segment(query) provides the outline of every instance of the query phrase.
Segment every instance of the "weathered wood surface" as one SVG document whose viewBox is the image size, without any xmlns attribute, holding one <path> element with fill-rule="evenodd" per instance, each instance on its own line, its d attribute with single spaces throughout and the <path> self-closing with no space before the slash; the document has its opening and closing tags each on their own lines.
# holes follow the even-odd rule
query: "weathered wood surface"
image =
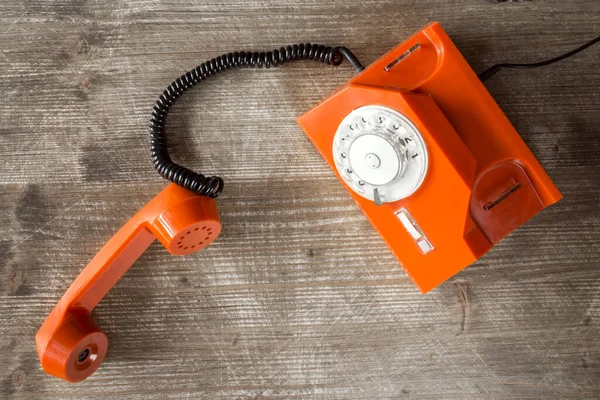
<svg viewBox="0 0 600 400">
<path fill-rule="evenodd" d="M 440 20 L 476 71 L 499 61 L 534 61 L 563 53 L 600 32 L 600 3 L 596 0 L 501 2 L 480 0 L 370 1 L 231 1 L 206 4 L 194 1 L 160 1 L 4 0 L 0 5 L 0 398 L 7 399 L 192 399 L 324 398 L 331 399 L 430 398 L 435 399 L 600 398 L 600 47 L 553 66 L 531 71 L 504 71 L 490 80 L 487 86 L 566 197 L 506 239 L 481 260 L 426 296 L 420 295 L 294 121 L 296 117 L 351 76 L 351 70 L 301 62 L 268 72 L 247 70 L 226 74 L 189 93 L 173 110 L 169 130 L 174 155 L 182 164 L 225 177 L 228 186 L 218 201 L 225 228 L 219 240 L 202 253 L 174 258 L 154 244 L 93 312 L 110 339 L 107 360 L 91 378 L 75 386 L 44 375 L 39 366 L 32 336 L 78 272 L 125 220 L 165 185 L 149 164 L 145 129 L 154 98 L 173 78 L 210 57 L 235 49 L 262 50 L 290 42 L 307 41 L 347 45 L 367 64 L 431 20 Z"/>
</svg>

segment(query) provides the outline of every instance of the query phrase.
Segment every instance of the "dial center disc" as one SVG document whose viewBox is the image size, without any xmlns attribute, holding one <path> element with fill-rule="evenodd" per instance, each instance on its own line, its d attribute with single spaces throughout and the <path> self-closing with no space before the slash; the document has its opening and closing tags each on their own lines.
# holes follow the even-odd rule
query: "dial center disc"
<svg viewBox="0 0 600 400">
<path fill-rule="evenodd" d="M 365 158 L 365 163 L 366 163 L 368 167 L 370 167 L 374 169 L 378 168 L 381 164 L 381 161 L 377 155 L 372 153 L 369 153 Z"/>
<path fill-rule="evenodd" d="M 350 165 L 358 177 L 365 182 L 374 185 L 385 185 L 394 179 L 398 173 L 401 164 L 401 160 L 393 145 L 387 140 L 379 135 L 369 134 L 358 136 L 352 143 L 348 153 Z"/>
</svg>

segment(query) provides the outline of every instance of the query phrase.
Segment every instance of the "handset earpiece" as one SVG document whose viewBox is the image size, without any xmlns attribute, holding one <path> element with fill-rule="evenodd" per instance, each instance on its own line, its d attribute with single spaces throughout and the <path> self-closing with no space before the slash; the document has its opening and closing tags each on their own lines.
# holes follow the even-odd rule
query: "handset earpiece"
<svg viewBox="0 0 600 400">
<path fill-rule="evenodd" d="M 218 238 L 221 228 L 215 199 L 193 193 L 175 184 L 170 184 L 147 204 L 116 233 L 90 262 L 72 284 L 44 322 L 36 335 L 36 344 L 41 365 L 47 373 L 72 382 L 81 381 L 93 373 L 102 362 L 107 352 L 108 342 L 106 335 L 101 331 L 90 316 L 91 311 L 127 270 L 134 263 L 156 238 L 174 255 L 185 255 L 202 249 Z"/>
</svg>

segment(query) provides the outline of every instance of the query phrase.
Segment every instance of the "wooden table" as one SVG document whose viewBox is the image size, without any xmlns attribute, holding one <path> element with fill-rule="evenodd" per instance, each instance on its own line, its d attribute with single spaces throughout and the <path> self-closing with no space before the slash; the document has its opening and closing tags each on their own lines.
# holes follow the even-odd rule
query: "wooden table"
<svg viewBox="0 0 600 400">
<path fill-rule="evenodd" d="M 190 92 L 171 112 L 168 130 L 173 155 L 181 164 L 224 177 L 227 188 L 218 201 L 225 230 L 217 242 L 201 253 L 183 257 L 172 257 L 155 243 L 98 306 L 93 316 L 109 336 L 110 348 L 103 366 L 88 380 L 73 385 L 48 376 L 40 370 L 33 339 L 38 327 L 80 270 L 118 228 L 165 185 L 148 161 L 146 127 L 153 101 L 174 78 L 208 58 L 235 49 L 261 50 L 300 41 L 349 46 L 366 65 L 431 20 L 439 20 L 477 72 L 499 61 L 531 62 L 561 54 L 596 36 L 600 30 L 600 1 L 393 1 L 378 0 L 321 2 L 235 1 L 203 5 L 201 1 L 160 1 L 4 0 L 0 10 L 0 399 L 248 399 L 287 398 L 368 399 L 599 398 L 600 390 L 600 47 L 596 46 L 575 57 L 549 67 L 526 71 L 503 71 L 488 81 L 487 87 L 566 197 L 498 244 L 488 255 L 427 295 L 420 294 L 296 124 L 295 118 L 352 76 L 350 67 L 332 68 L 304 61 L 269 71 L 245 70 L 225 74 Z"/>
</svg>

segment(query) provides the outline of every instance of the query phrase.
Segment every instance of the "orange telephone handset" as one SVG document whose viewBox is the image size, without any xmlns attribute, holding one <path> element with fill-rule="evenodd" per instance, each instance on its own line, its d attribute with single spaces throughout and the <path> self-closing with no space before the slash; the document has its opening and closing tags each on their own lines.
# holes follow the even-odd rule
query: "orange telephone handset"
<svg viewBox="0 0 600 400">
<path fill-rule="evenodd" d="M 203 249 L 216 239 L 221 231 L 221 227 L 215 199 L 195 194 L 177 185 L 172 183 L 149 202 L 115 234 L 91 261 L 75 280 L 52 311 L 36 334 L 36 344 L 42 367 L 47 373 L 72 382 L 81 381 L 93 373 L 103 361 L 108 347 L 107 337 L 98 327 L 90 316 L 92 310 L 156 238 L 174 255 L 184 255 Z"/>
</svg>

